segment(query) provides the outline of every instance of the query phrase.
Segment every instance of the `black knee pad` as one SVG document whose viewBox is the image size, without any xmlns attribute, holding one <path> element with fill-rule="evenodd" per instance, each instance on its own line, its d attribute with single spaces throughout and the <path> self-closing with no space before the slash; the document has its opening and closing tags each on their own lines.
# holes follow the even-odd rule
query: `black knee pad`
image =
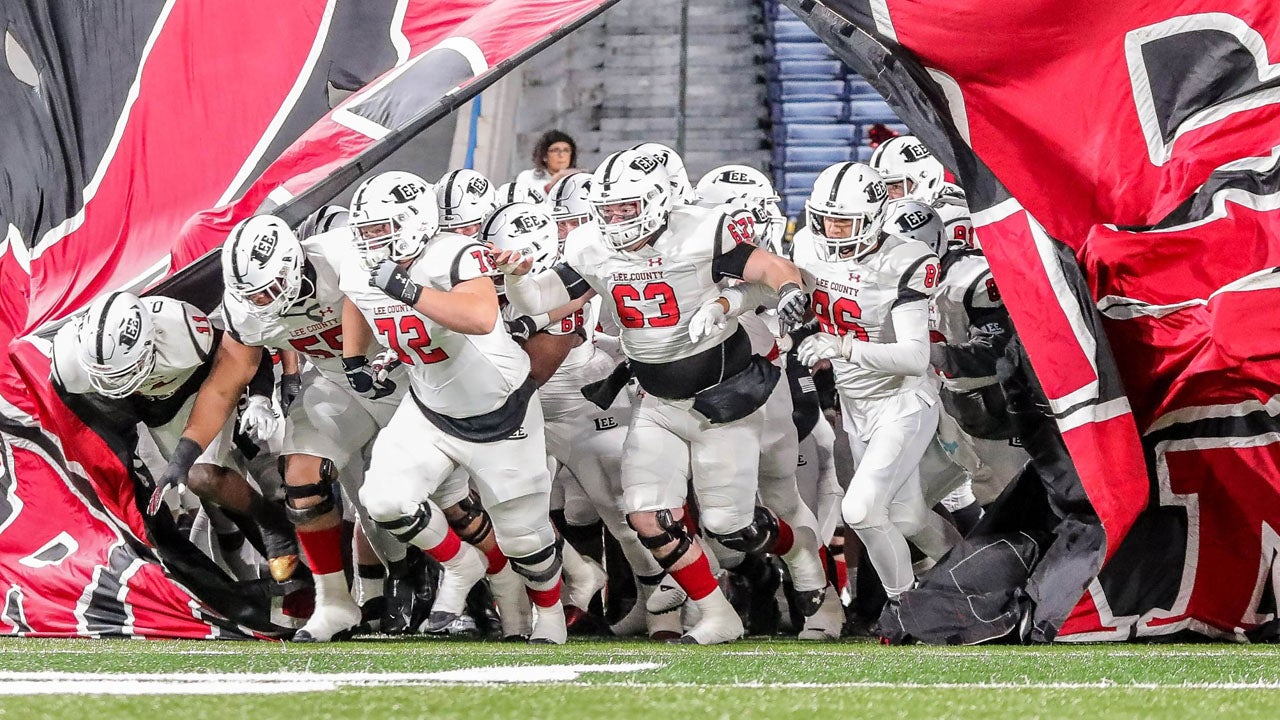
<svg viewBox="0 0 1280 720">
<path fill-rule="evenodd" d="M 475 545 L 483 541 L 492 532 L 492 521 L 474 492 L 455 506 L 463 513 L 460 517 L 448 518 L 448 524 L 463 541 Z M 474 524 L 479 520 L 479 524 Z"/>
<path fill-rule="evenodd" d="M 656 512 L 656 519 L 663 532 L 657 535 L 648 536 L 640 533 L 631 522 L 630 514 L 627 518 L 628 525 L 637 531 L 638 538 L 642 545 L 651 551 L 657 550 L 669 545 L 673 542 L 677 543 L 675 549 L 662 557 L 653 556 L 664 570 L 668 570 L 682 558 L 691 549 L 693 542 L 684 524 L 674 518 L 670 510 L 664 510 Z"/>
<path fill-rule="evenodd" d="M 300 486 L 283 485 L 286 499 L 285 510 L 291 522 L 296 526 L 303 525 L 319 519 L 334 510 L 336 506 L 330 482 L 324 481 Z M 293 501 L 305 498 L 321 498 L 317 504 L 304 508 L 295 508 Z"/>
<path fill-rule="evenodd" d="M 510 565 L 514 571 L 529 580 L 540 583 L 549 581 L 559 573 L 562 565 L 560 547 L 561 540 L 555 542 L 532 554 L 520 558 L 509 557 Z M 539 569 L 544 563 L 547 567 Z"/>
<path fill-rule="evenodd" d="M 724 534 L 708 533 L 724 546 L 729 549 L 750 554 L 759 554 L 768 552 L 777 541 L 780 529 L 777 519 L 771 512 L 762 506 L 757 506 L 751 523 L 742 529 Z"/>
<path fill-rule="evenodd" d="M 407 544 L 428 526 L 431 515 L 430 507 L 424 503 L 419 505 L 412 514 L 391 520 L 385 521 L 375 521 L 377 525 L 388 531 L 393 536 L 403 543 Z"/>
</svg>

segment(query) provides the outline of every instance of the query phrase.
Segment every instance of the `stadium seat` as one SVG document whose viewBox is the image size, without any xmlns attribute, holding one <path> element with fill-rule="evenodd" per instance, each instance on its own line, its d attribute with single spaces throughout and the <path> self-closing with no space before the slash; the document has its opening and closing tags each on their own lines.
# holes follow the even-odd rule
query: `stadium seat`
<svg viewBox="0 0 1280 720">
<path fill-rule="evenodd" d="M 852 145 L 860 138 L 858 126 L 844 123 L 812 124 L 806 123 L 789 123 L 774 128 L 773 140 L 776 145 Z"/>
<path fill-rule="evenodd" d="M 838 101 L 798 102 L 777 103 L 770 109 L 774 123 L 789 123 L 794 121 L 813 122 L 834 122 L 842 119 L 845 111 L 844 103 Z"/>
<path fill-rule="evenodd" d="M 854 99 L 863 100 L 863 99 L 876 100 L 882 99 L 878 91 L 866 81 L 859 77 L 851 76 L 846 79 L 845 95 L 850 99 Z"/>
<path fill-rule="evenodd" d="M 775 60 L 769 71 L 770 77 L 777 80 L 840 80 L 843 75 L 843 65 L 839 60 Z"/>
<path fill-rule="evenodd" d="M 852 121 L 864 124 L 875 123 L 895 123 L 899 122 L 896 115 L 884 100 L 850 100 L 848 104 L 848 117 Z"/>
<path fill-rule="evenodd" d="M 809 42 L 820 43 L 820 41 L 810 28 L 802 21 L 798 19 L 779 19 L 773 24 L 772 39 L 779 42 Z"/>
<path fill-rule="evenodd" d="M 786 191 L 789 195 L 798 190 L 804 194 L 810 192 L 819 173 L 817 172 L 785 172 L 783 178 L 782 189 Z"/>
<path fill-rule="evenodd" d="M 844 83 L 838 80 L 825 80 L 821 81 L 807 80 L 780 80 L 769 83 L 769 97 L 772 102 L 810 101 L 839 100 L 843 99 Z"/>
<path fill-rule="evenodd" d="M 779 60 L 834 60 L 835 56 L 827 46 L 819 42 L 774 42 L 768 54 L 772 57 Z"/>
<path fill-rule="evenodd" d="M 846 162 L 854 159 L 854 148 L 845 145 L 818 147 L 789 146 L 775 149 L 775 162 L 780 162 L 787 172 L 818 172 L 838 162 Z"/>
</svg>

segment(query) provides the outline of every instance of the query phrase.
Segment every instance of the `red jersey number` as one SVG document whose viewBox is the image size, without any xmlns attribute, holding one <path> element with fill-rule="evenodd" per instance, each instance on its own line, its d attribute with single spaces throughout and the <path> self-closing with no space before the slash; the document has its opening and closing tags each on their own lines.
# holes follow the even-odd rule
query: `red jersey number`
<svg viewBox="0 0 1280 720">
<path fill-rule="evenodd" d="M 861 319 L 861 309 L 857 302 L 847 297 L 841 297 L 832 302 L 828 292 L 821 290 L 815 290 L 812 295 L 813 311 L 823 331 L 835 335 L 853 334 L 858 340 L 865 341 L 869 339 L 866 329 L 855 321 Z"/>
<path fill-rule="evenodd" d="M 742 215 L 731 218 L 727 227 L 729 234 L 736 244 L 749 243 L 754 244 L 755 239 L 754 218 L 748 215 Z"/>
<path fill-rule="evenodd" d="M 583 327 L 585 323 L 583 311 L 580 309 L 572 314 L 562 319 L 560 328 L 561 334 L 569 334 L 574 332 Z"/>
<path fill-rule="evenodd" d="M 319 359 L 327 359 L 340 356 L 342 348 L 342 325 L 336 325 L 316 335 L 302 338 L 290 339 L 289 343 L 301 354 Z"/>
<path fill-rule="evenodd" d="M 612 294 L 621 324 L 625 328 L 641 328 L 646 326 L 658 328 L 675 326 L 679 322 L 680 313 L 673 288 L 667 282 L 651 282 L 640 288 L 629 285 L 618 285 L 613 287 Z M 646 308 L 638 307 L 642 303 L 650 306 L 657 300 L 656 314 L 645 315 Z"/>
<path fill-rule="evenodd" d="M 396 353 L 403 363 L 410 364 L 430 364 L 449 359 L 447 354 L 442 348 L 431 348 L 431 340 L 422 318 L 415 315 L 403 315 L 398 319 L 391 317 L 377 318 L 375 323 L 378 333 L 383 336 L 385 345 Z"/>
</svg>

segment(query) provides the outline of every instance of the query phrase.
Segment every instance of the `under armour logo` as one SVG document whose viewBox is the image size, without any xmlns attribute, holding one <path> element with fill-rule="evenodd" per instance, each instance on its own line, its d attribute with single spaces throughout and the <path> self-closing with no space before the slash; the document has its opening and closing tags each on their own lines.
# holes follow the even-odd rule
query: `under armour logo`
<svg viewBox="0 0 1280 720">
<path fill-rule="evenodd" d="M 1152 163 L 1160 167 L 1171 160 L 1175 140 L 1185 133 L 1223 121 L 1233 115 L 1280 102 L 1280 64 L 1271 64 L 1264 36 L 1236 16 L 1216 12 L 1180 16 L 1127 32 L 1125 39 L 1125 51 L 1137 113 Z"/>
<path fill-rule="evenodd" d="M 653 258 L 648 258 L 647 262 L 649 267 L 662 266 L 662 257 L 655 257 Z"/>
<path fill-rule="evenodd" d="M 618 424 L 614 417 L 610 416 L 608 417 L 596 418 L 593 420 L 596 431 L 602 431 L 618 427 Z"/>
<path fill-rule="evenodd" d="M 849 281 L 856 282 L 861 282 L 861 277 L 860 273 L 856 273 L 850 272 L 848 277 Z"/>
</svg>

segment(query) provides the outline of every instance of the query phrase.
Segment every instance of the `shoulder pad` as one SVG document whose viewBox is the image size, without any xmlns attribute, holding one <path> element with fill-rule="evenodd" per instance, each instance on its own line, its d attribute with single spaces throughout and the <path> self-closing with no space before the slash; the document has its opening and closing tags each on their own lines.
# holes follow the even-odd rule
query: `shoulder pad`
<svg viewBox="0 0 1280 720">
<path fill-rule="evenodd" d="M 92 392 L 88 376 L 78 361 L 79 347 L 78 333 L 79 325 L 78 319 L 64 324 L 55 335 L 52 342 L 50 379 L 54 382 L 61 385 L 66 392 L 73 394 L 83 394 Z"/>
<path fill-rule="evenodd" d="M 150 305 L 156 337 L 156 347 L 158 355 L 166 360 L 171 367 L 195 367 L 207 360 L 213 350 L 214 328 L 209 316 L 191 304 L 179 300 L 162 297 L 150 297 L 142 299 Z"/>
<path fill-rule="evenodd" d="M 480 277 L 492 276 L 496 271 L 488 250 L 474 238 L 449 232 L 442 232 L 429 242 L 423 254 L 410 270 L 410 275 L 420 282 L 426 281 L 433 287 L 447 291 L 462 282 Z"/>
<path fill-rule="evenodd" d="M 899 274 L 899 299 L 904 301 L 921 297 L 930 297 L 937 293 L 941 280 L 940 260 L 926 244 L 916 241 L 906 241 L 899 238 L 893 238 L 897 243 L 886 250 L 886 261 L 885 270 Z"/>
</svg>

